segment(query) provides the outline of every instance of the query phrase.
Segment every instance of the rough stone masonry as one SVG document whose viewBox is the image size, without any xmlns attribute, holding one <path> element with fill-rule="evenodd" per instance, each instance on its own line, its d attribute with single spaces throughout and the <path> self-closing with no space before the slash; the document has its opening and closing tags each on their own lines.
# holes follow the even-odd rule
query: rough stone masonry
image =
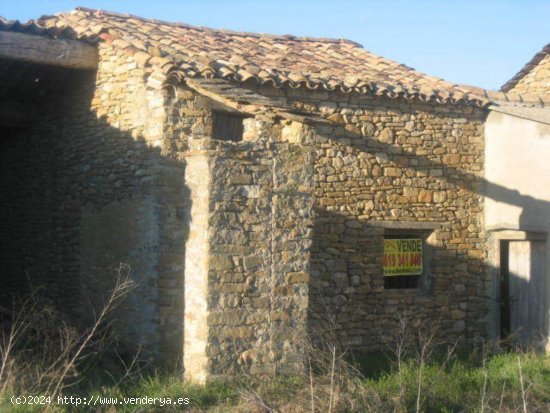
<svg viewBox="0 0 550 413">
<path fill-rule="evenodd" d="M 487 113 L 484 97 L 372 54 L 352 42 L 217 31 L 92 10 L 81 9 L 34 23 L 35 36 L 50 36 L 62 27 L 72 29 L 63 35 L 96 45 L 100 54 L 97 71 L 70 71 L 65 87 L 39 101 L 41 118 L 34 126 L 10 132 L 12 138 L 2 142 L 0 192 L 12 194 L 9 201 L 0 203 L 0 234 L 2 239 L 3 299 L 22 289 L 26 278 L 46 286 L 45 295 L 77 323 L 89 320 L 91 310 L 99 308 L 119 272 L 129 272 L 137 286 L 120 309 L 115 323 L 121 345 L 130 351 L 138 347 L 158 360 L 181 363 L 187 379 L 205 381 L 220 375 L 294 373 L 303 366 L 306 336 L 315 342 L 328 332 L 342 347 L 360 351 L 380 351 L 391 340 L 404 316 L 414 325 L 439 325 L 441 338 L 470 345 L 487 334 L 488 288 L 482 190 L 484 155 L 483 123 Z M 423 272 L 396 283 L 383 274 L 384 239 L 421 239 Z M 28 27 L 4 25 L 0 29 L 27 33 Z M 218 136 L 220 118 L 227 129 Z"/>
</svg>

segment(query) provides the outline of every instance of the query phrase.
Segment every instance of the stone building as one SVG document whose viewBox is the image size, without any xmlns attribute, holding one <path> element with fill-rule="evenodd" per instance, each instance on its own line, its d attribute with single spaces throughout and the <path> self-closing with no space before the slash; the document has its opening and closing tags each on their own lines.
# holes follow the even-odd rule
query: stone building
<svg viewBox="0 0 550 413">
<path fill-rule="evenodd" d="M 26 23 L 0 21 L 0 76 L 2 87 L 0 158 L 0 236 L 1 300 L 6 306 L 12 296 L 42 286 L 42 294 L 76 323 L 86 321 L 101 304 L 119 272 L 128 272 L 137 286 L 117 312 L 116 329 L 123 347 L 138 347 L 161 360 L 182 363 L 187 378 L 202 381 L 220 374 L 294 372 L 301 366 L 305 333 L 317 337 L 328 330 L 342 346 L 361 351 L 378 351 L 390 341 L 402 317 L 408 317 L 415 326 L 439 324 L 441 337 L 468 345 L 487 337 L 494 322 L 490 293 L 495 289 L 488 259 L 491 246 L 484 228 L 487 180 L 484 175 L 486 117 L 496 97 L 471 88 L 454 85 L 373 54 L 351 41 L 213 30 L 88 9 L 80 9 Z"/>
</svg>

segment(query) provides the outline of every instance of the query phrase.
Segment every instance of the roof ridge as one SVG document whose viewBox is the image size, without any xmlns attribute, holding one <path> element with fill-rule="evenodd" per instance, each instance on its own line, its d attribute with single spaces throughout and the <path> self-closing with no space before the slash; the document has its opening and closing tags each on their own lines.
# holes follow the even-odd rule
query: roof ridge
<svg viewBox="0 0 550 413">
<path fill-rule="evenodd" d="M 268 38 L 283 40 L 288 40 L 308 42 L 330 43 L 337 44 L 348 44 L 359 48 L 364 49 L 361 44 L 352 40 L 343 38 L 329 38 L 321 37 L 299 36 L 288 34 L 279 35 L 275 34 L 232 30 L 228 29 L 220 29 L 203 26 L 198 26 L 180 22 L 175 22 L 151 18 L 147 18 L 127 13 L 122 13 L 99 9 L 94 9 L 83 7 L 77 7 L 73 10 L 96 14 L 110 16 L 128 19 L 129 18 L 155 24 L 160 24 L 177 27 L 221 33 L 231 35 L 247 37 Z"/>
<path fill-rule="evenodd" d="M 516 86 L 519 81 L 525 77 L 544 57 L 550 53 L 550 43 L 548 43 L 538 52 L 532 57 L 530 61 L 523 66 L 517 73 L 500 88 L 500 91 L 507 92 L 511 89 Z"/>
</svg>

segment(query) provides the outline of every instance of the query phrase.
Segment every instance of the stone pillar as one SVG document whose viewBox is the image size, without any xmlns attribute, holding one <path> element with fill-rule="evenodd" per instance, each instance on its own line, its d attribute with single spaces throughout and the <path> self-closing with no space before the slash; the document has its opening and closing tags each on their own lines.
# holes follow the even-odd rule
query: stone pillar
<svg viewBox="0 0 550 413">
<path fill-rule="evenodd" d="M 208 154 L 202 152 L 190 153 L 186 160 L 186 184 L 189 194 L 189 203 L 186 209 L 188 225 L 188 234 L 185 251 L 184 307 L 184 379 L 202 383 L 207 380 L 208 364 L 207 352 L 208 330 L 207 322 L 208 296 L 209 244 L 208 240 L 209 212 L 209 189 L 210 183 L 209 160 Z"/>
<path fill-rule="evenodd" d="M 197 382 L 204 382 L 217 377 L 247 374 L 266 377 L 277 373 L 296 374 L 302 369 L 304 336 L 306 332 L 309 279 L 309 250 L 311 245 L 313 171 L 310 150 L 297 140 L 281 139 L 280 128 L 267 120 L 253 119 L 256 139 L 236 144 L 217 141 L 212 143 L 209 150 L 192 152 L 187 155 L 186 184 L 190 193 L 189 228 L 186 248 L 185 281 L 184 357 L 185 379 Z M 302 128 L 295 128 L 294 133 L 303 133 Z"/>
</svg>

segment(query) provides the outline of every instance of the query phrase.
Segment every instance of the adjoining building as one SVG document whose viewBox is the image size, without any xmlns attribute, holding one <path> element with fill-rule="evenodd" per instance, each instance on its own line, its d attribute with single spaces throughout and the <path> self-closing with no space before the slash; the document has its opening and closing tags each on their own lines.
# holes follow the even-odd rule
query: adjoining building
<svg viewBox="0 0 550 413">
<path fill-rule="evenodd" d="M 43 285 L 43 294 L 76 323 L 85 322 L 101 304 L 119 272 L 128 272 L 136 282 L 136 289 L 119 311 L 116 331 L 127 348 L 140 347 L 160 360 L 182 362 L 186 377 L 200 381 L 245 371 L 254 374 L 294 372 L 303 363 L 303 337 L 328 329 L 345 348 L 373 352 L 386 346 L 405 316 L 415 325 L 438 324 L 442 338 L 467 345 L 500 334 L 495 327 L 501 318 L 492 303 L 500 297 L 494 246 L 518 239 L 501 237 L 501 230 L 523 231 L 526 238 L 544 242 L 547 220 L 531 229 L 512 220 L 495 221 L 490 209 L 508 200 L 509 176 L 498 169 L 498 119 L 510 94 L 494 94 L 446 82 L 373 54 L 349 40 L 266 35 L 209 29 L 81 8 L 74 11 L 25 23 L 0 21 L 0 72 L 2 100 L 0 155 L 0 263 L 3 306 L 15 295 Z M 535 221 L 546 204 L 530 188 L 514 201 L 532 201 Z"/>
<path fill-rule="evenodd" d="M 485 206 L 485 225 L 488 232 L 489 259 L 493 289 L 489 294 L 496 298 L 492 309 L 491 336 L 497 338 L 511 334 L 515 336 L 523 343 L 549 348 L 550 314 L 550 253 L 547 239 L 550 226 L 550 190 L 545 180 L 550 176 L 550 165 L 547 160 L 550 153 L 550 110 L 548 106 L 550 97 L 550 48 L 548 44 L 515 76 L 503 86 L 501 95 L 493 93 L 494 102 L 485 124 L 486 155 L 485 178 L 487 182 Z"/>
</svg>

